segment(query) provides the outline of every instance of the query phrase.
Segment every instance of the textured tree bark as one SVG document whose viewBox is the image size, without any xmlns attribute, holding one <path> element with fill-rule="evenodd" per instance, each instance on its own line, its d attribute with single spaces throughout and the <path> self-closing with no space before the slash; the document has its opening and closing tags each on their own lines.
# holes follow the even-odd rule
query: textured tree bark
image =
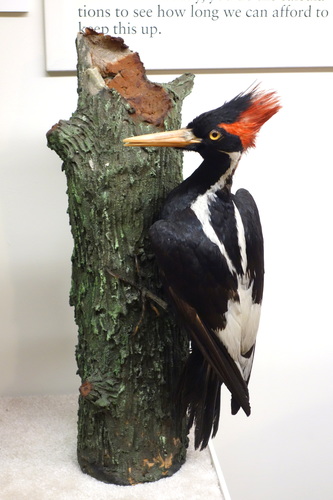
<svg viewBox="0 0 333 500">
<path fill-rule="evenodd" d="M 127 148 L 122 145 L 123 137 L 179 127 L 182 101 L 192 88 L 193 75 L 185 75 L 164 86 L 150 83 L 138 55 L 130 51 L 123 41 L 88 30 L 77 38 L 78 60 L 78 107 L 69 121 L 60 121 L 47 133 L 48 145 L 62 158 L 68 186 L 69 216 L 74 243 L 70 302 L 74 307 L 79 336 L 76 354 L 78 369 L 82 382 L 79 401 L 78 442 L 78 460 L 83 471 L 103 481 L 125 485 L 156 480 L 172 474 L 180 468 L 186 457 L 187 439 L 186 422 L 177 420 L 174 408 L 173 392 L 187 354 L 188 344 L 186 336 L 178 329 L 163 302 L 156 268 L 147 233 L 158 213 L 167 193 L 181 181 L 182 155 L 175 150 Z"/>
</svg>

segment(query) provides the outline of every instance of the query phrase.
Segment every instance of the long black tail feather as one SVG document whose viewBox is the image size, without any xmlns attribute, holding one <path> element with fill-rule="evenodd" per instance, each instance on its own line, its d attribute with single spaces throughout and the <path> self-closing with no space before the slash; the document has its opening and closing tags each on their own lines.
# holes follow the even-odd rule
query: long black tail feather
<svg viewBox="0 0 333 500">
<path fill-rule="evenodd" d="M 237 400 L 232 396 L 231 403 L 231 411 L 232 415 L 236 415 L 241 407 L 241 406 Z"/>
<path fill-rule="evenodd" d="M 208 444 L 210 437 L 214 437 L 218 429 L 220 412 L 220 396 L 221 382 L 205 359 L 197 348 L 193 345 L 193 349 L 189 355 L 180 381 L 177 398 L 177 404 L 182 416 L 188 413 L 188 429 L 195 425 L 194 442 L 195 448 L 204 449 Z"/>
</svg>

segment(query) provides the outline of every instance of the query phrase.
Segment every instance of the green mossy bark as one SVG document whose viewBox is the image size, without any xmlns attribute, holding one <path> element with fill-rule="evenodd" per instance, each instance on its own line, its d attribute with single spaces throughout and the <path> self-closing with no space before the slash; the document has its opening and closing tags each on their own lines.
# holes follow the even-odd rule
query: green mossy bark
<svg viewBox="0 0 333 500">
<path fill-rule="evenodd" d="M 78 438 L 78 460 L 83 471 L 103 481 L 124 485 L 156 480 L 175 473 L 185 461 L 187 444 L 186 422 L 177 420 L 174 410 L 173 393 L 188 350 L 188 340 L 175 324 L 171 314 L 145 296 L 143 288 L 161 296 L 157 270 L 147 234 L 149 228 L 155 219 L 168 192 L 181 181 L 182 154 L 171 149 L 153 149 L 127 148 L 122 145 L 122 139 L 129 136 L 157 131 L 156 127 L 140 120 L 132 121 L 130 105 L 116 91 L 103 86 L 79 59 L 79 94 L 78 107 L 69 121 L 60 121 L 48 134 L 48 146 L 62 158 L 68 186 L 69 216 L 74 243 L 70 302 L 74 307 L 79 336 L 76 354 L 78 370 L 82 383 L 79 405 Z M 179 128 L 182 101 L 192 87 L 192 75 L 184 75 L 165 87 L 172 99 L 173 106 L 164 121 L 165 129 Z"/>
</svg>

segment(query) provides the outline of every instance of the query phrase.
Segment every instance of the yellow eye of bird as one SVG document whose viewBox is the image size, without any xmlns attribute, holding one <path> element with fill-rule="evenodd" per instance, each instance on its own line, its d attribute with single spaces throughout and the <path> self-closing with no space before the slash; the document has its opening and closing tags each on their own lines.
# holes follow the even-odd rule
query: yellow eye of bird
<svg viewBox="0 0 333 500">
<path fill-rule="evenodd" d="M 222 135 L 218 130 L 212 130 L 209 134 L 209 138 L 214 141 L 220 139 Z"/>
</svg>

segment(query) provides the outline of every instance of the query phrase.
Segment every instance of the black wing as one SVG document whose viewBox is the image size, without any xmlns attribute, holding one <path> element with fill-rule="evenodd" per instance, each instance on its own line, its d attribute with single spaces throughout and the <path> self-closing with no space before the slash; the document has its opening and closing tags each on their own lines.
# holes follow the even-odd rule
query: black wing
<svg viewBox="0 0 333 500">
<path fill-rule="evenodd" d="M 253 299 L 256 304 L 261 304 L 263 295 L 264 279 L 264 244 L 262 230 L 259 213 L 255 202 L 251 194 L 246 189 L 239 189 L 236 193 L 233 199 L 241 215 L 245 233 L 247 254 L 247 268 L 250 278 L 253 282 Z"/>
<path fill-rule="evenodd" d="M 203 232 L 199 222 L 192 211 L 188 208 L 177 221 L 158 221 L 152 226 L 150 233 L 155 253 L 163 280 L 170 297 L 183 324 L 206 360 L 213 368 L 221 383 L 225 383 L 231 393 L 235 395 L 246 413 L 250 412 L 248 393 L 247 387 L 238 368 L 225 347 L 218 339 L 214 331 L 225 327 L 225 314 L 228 308 L 228 301 L 237 297 L 237 278 L 230 271 L 217 246 L 208 239 Z"/>
</svg>

